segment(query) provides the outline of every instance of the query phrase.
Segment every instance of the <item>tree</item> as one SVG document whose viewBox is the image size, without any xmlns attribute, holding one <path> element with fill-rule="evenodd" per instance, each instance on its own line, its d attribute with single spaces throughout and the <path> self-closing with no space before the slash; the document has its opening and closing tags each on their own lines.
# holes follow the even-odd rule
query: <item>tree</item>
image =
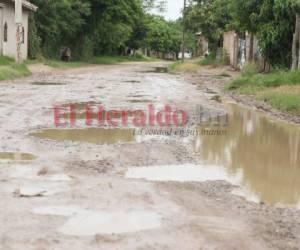
<svg viewBox="0 0 300 250">
<path fill-rule="evenodd" d="M 87 1 L 75 0 L 50 0 L 46 1 L 42 0 L 32 0 L 32 3 L 38 6 L 39 8 L 38 12 L 35 15 L 35 20 L 39 37 L 41 38 L 41 45 L 43 49 L 44 54 L 51 56 L 55 56 L 59 50 L 59 47 L 63 45 L 69 45 L 73 44 L 77 37 L 79 33 L 82 29 L 85 23 L 85 17 L 90 14 L 90 6 Z"/>
<path fill-rule="evenodd" d="M 192 0 L 192 4 L 187 7 L 186 26 L 189 30 L 195 33 L 201 31 L 204 36 L 206 37 L 210 44 L 211 49 L 215 50 L 219 46 L 222 39 L 223 33 L 231 22 L 228 8 L 229 8 L 228 4 L 222 0 Z"/>
</svg>

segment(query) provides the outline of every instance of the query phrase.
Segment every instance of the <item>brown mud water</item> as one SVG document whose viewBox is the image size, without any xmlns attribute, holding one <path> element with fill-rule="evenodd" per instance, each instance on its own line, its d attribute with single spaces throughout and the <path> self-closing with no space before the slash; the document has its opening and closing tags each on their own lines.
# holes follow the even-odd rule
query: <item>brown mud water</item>
<svg viewBox="0 0 300 250">
<path fill-rule="evenodd" d="M 51 129 L 43 130 L 39 132 L 33 133 L 30 135 L 43 139 L 49 139 L 57 141 L 63 141 L 84 142 L 94 144 L 109 144 L 107 145 L 113 144 L 130 142 L 135 141 L 134 129 L 116 129 L 94 128 L 88 128 L 86 129 Z"/>
<path fill-rule="evenodd" d="M 1 160 L 22 161 L 31 161 L 36 159 L 36 156 L 35 156 L 31 154 L 26 153 L 12 152 L 0 152 L 0 162 Z"/>
<path fill-rule="evenodd" d="M 273 121 L 256 111 L 247 109 L 234 104 L 227 104 L 228 113 L 228 117 L 210 118 L 210 122 L 206 122 L 198 128 L 198 132 L 195 138 L 189 138 L 194 141 L 193 149 L 200 164 L 193 164 L 173 165 L 130 168 L 126 174 L 126 178 L 145 179 L 151 181 L 201 182 L 223 180 L 239 187 L 233 191 L 234 194 L 245 197 L 249 200 L 259 203 L 263 202 L 272 205 L 297 206 L 300 202 L 300 129 L 295 126 Z"/>
<path fill-rule="evenodd" d="M 242 175 L 240 181 L 241 189 L 235 192 L 253 200 L 270 204 L 297 205 L 300 201 L 300 131 L 299 127 L 278 122 L 273 121 L 258 112 L 244 108 L 234 104 L 229 104 L 227 107 L 229 113 L 228 126 L 225 128 L 227 133 L 222 136 L 210 136 L 200 132 L 195 141 L 195 149 L 201 161 L 206 164 L 221 166 L 226 170 L 227 175 L 233 176 Z"/>
</svg>

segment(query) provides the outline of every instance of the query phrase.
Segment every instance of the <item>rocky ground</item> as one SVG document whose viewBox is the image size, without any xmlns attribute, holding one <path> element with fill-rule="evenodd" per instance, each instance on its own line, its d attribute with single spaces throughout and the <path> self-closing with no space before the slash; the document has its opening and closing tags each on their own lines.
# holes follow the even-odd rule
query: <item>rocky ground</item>
<svg viewBox="0 0 300 250">
<path fill-rule="evenodd" d="M 300 249 L 300 212 L 292 208 L 282 208 L 250 202 L 231 193 L 234 186 L 224 181 L 188 182 L 153 182 L 142 179 L 125 178 L 128 168 L 167 165 L 199 164 L 199 160 L 192 151 L 192 138 L 168 136 L 140 136 L 125 143 L 97 144 L 87 143 L 78 135 L 74 141 L 45 139 L 33 136 L 34 133 L 47 129 L 54 129 L 53 116 L 53 104 L 64 105 L 70 103 L 99 103 L 111 109 L 143 109 L 150 101 L 156 107 L 169 104 L 192 113 L 199 104 L 213 113 L 224 113 L 225 109 L 222 103 L 222 87 L 229 77 L 223 75 L 224 69 L 214 69 L 204 68 L 191 75 L 181 75 L 161 73 L 157 68 L 166 67 L 166 63 L 157 62 L 153 63 L 132 63 L 104 66 L 95 66 L 59 71 L 46 70 L 28 78 L 0 83 L 0 141 L 1 152 L 25 152 L 37 157 L 31 161 L 25 161 L 18 158 L 0 161 L 0 248 L 5 250 L 14 249 L 54 250 L 71 249 L 75 250 L 90 249 L 148 249 L 186 249 Z M 76 127 L 81 130 L 85 123 L 80 120 Z"/>
</svg>

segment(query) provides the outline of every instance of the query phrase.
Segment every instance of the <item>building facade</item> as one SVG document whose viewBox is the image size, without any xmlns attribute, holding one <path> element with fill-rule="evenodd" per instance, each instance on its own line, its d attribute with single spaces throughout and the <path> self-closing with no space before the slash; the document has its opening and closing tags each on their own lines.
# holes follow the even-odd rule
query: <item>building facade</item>
<svg viewBox="0 0 300 250">
<path fill-rule="evenodd" d="M 14 0 L 0 0 L 0 55 L 16 58 L 17 50 L 16 28 L 15 17 L 15 4 Z M 27 59 L 28 53 L 28 23 L 29 13 L 37 11 L 37 7 L 29 2 L 22 0 L 22 17 L 21 40 L 21 45 L 20 47 L 21 57 L 23 60 Z"/>
</svg>

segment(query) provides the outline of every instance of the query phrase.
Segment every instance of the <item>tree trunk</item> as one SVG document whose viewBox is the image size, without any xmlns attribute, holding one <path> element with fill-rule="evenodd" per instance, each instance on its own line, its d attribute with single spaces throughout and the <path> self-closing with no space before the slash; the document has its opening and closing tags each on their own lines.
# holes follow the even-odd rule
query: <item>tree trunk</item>
<svg viewBox="0 0 300 250">
<path fill-rule="evenodd" d="M 295 32 L 293 36 L 293 40 L 292 53 L 292 70 L 296 70 L 297 68 L 298 59 L 297 54 L 297 45 L 299 29 L 299 24 L 298 20 L 299 18 L 297 14 L 296 19 Z"/>
<path fill-rule="evenodd" d="M 298 67 L 297 67 L 299 71 L 300 69 L 300 18 L 298 14 L 297 15 L 296 19 L 297 18 L 298 27 L 297 25 L 298 29 L 298 36 L 297 36 L 299 44 L 298 47 Z"/>
<path fill-rule="evenodd" d="M 249 62 L 252 62 L 254 58 L 253 56 L 254 50 L 254 37 L 253 33 L 250 33 L 250 43 L 249 47 L 250 45 L 249 50 Z"/>
</svg>

